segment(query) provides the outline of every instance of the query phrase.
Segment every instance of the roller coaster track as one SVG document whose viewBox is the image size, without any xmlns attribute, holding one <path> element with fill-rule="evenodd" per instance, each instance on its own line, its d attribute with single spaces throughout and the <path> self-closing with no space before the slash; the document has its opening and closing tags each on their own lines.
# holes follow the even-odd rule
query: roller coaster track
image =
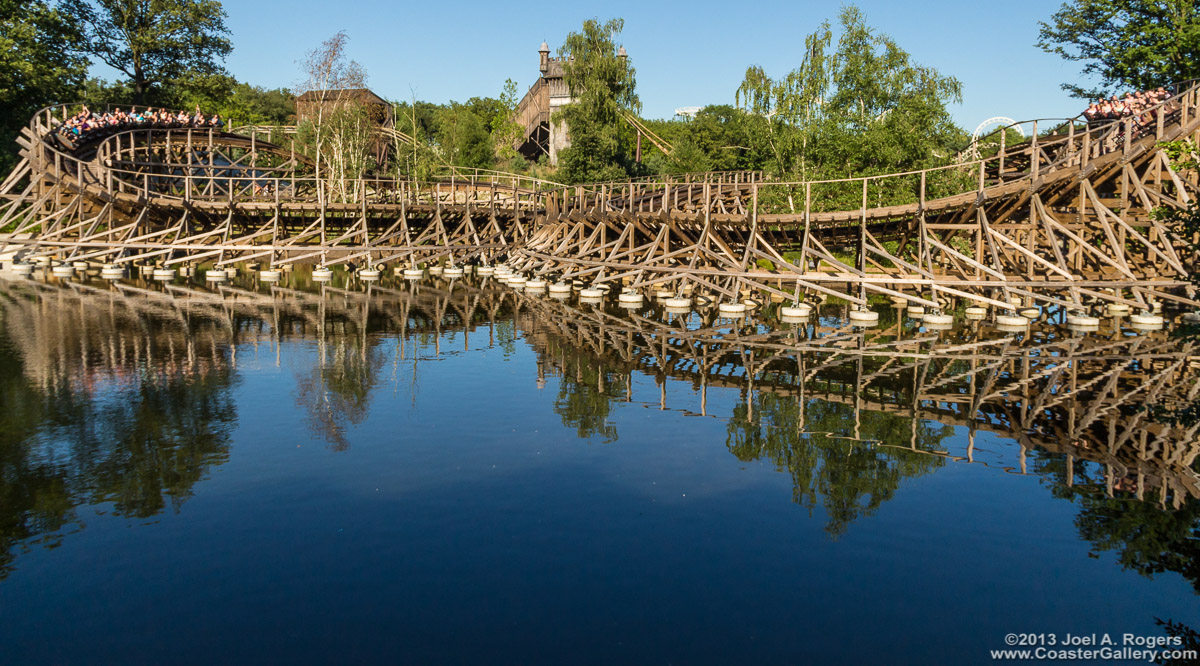
<svg viewBox="0 0 1200 666">
<path fill-rule="evenodd" d="M 446 162 L 443 156 L 419 141 L 409 134 L 391 127 L 377 127 L 374 131 L 385 138 L 396 143 L 428 150 L 433 153 L 438 162 L 438 168 L 433 175 L 445 178 L 452 175 L 462 178 L 476 177 L 481 179 L 490 177 L 520 180 L 531 183 L 539 187 L 563 187 L 563 183 L 505 171 L 481 168 L 461 167 Z M 298 133 L 300 127 L 293 125 L 246 125 L 237 127 L 236 131 L 241 135 L 249 134 L 253 136 L 263 135 L 269 137 L 278 135 L 293 136 Z"/>
<path fill-rule="evenodd" d="M 276 265 L 301 262 L 411 265 L 434 262 L 507 261 L 521 270 L 549 276 L 737 300 L 771 295 L 787 299 L 836 297 L 861 307 L 882 294 L 936 310 L 957 299 L 1008 310 L 1015 302 L 1082 310 L 1108 302 L 1147 310 L 1162 300 L 1197 306 L 1188 282 L 1195 257 L 1191 246 L 1151 214 L 1156 207 L 1185 207 L 1198 195 L 1197 173 L 1175 171 L 1160 142 L 1197 136 L 1200 123 L 1198 89 L 1193 84 L 1157 108 L 1149 125 L 1132 118 L 1088 126 L 1075 119 L 1059 120 L 1048 134 L 1031 121 L 1026 142 L 999 146 L 995 155 L 939 168 L 838 180 L 773 182 L 756 173 L 727 173 L 566 187 L 512 174 L 457 171 L 427 182 L 378 177 L 339 179 L 316 175 L 312 164 L 250 131 L 249 135 L 210 130 L 135 129 L 114 134 L 72 152 L 54 144 L 52 131 L 59 106 L 36 115 L 20 138 L 23 160 L 0 188 L 0 229 L 31 258 L 174 264 L 260 262 Z"/>
</svg>

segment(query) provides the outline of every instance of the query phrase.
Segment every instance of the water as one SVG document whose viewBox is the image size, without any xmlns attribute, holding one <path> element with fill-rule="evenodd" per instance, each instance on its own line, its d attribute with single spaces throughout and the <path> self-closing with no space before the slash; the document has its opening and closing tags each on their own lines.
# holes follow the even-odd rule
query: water
<svg viewBox="0 0 1200 666">
<path fill-rule="evenodd" d="M 1076 336 L 1051 326 L 1017 337 L 967 325 L 944 333 L 921 331 L 888 310 L 875 330 L 840 328 L 835 305 L 805 325 L 666 315 L 650 303 L 638 312 L 519 294 L 490 283 L 447 282 L 312 285 L 297 274 L 275 289 L 243 278 L 233 286 L 3 282 L 0 295 L 0 662 L 13 664 L 410 663 L 983 663 L 1010 632 L 1164 635 L 1155 618 L 1198 624 L 1196 431 L 1156 424 L 1138 404 L 1195 395 L 1189 349 L 1167 335 L 1116 329 Z"/>
</svg>

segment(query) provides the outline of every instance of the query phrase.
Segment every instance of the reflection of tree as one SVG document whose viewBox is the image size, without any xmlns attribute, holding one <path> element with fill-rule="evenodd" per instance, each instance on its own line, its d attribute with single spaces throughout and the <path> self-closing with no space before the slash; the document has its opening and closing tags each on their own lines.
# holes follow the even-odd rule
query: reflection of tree
<svg viewBox="0 0 1200 666">
<path fill-rule="evenodd" d="M 1169 510 L 1169 497 L 1163 497 L 1163 489 L 1152 489 L 1139 499 L 1133 491 L 1122 489 L 1123 479 L 1107 479 L 1105 470 L 1100 465 L 1077 460 L 1060 453 L 1038 452 L 1031 463 L 1031 470 L 1049 481 L 1052 495 L 1070 501 L 1078 506 L 1075 524 L 1081 538 L 1089 542 L 1094 552 L 1114 552 L 1121 567 L 1149 578 L 1168 572 L 1179 574 L 1191 583 L 1195 592 L 1200 595 L 1200 501 L 1189 499 Z M 1197 649 L 1200 645 L 1197 632 L 1186 624 L 1171 620 L 1156 619 L 1167 635 L 1181 638 L 1182 644 L 1171 649 Z M 1159 658 L 1157 664 L 1197 664 L 1196 660 L 1166 660 Z M 1107 489 L 1111 481 L 1116 487 L 1110 495 Z"/>
<path fill-rule="evenodd" d="M 1200 595 L 1200 501 L 1189 499 L 1173 509 L 1169 509 L 1160 489 L 1150 489 L 1139 500 L 1124 479 L 1109 479 L 1103 466 L 1058 453 L 1037 451 L 1030 463 L 1030 470 L 1046 480 L 1054 497 L 1070 501 L 1080 508 L 1074 521 L 1080 537 L 1089 542 L 1095 552 L 1116 552 L 1120 566 L 1149 577 L 1166 572 L 1178 573 L 1191 582 L 1196 592 Z M 1107 490 L 1111 483 L 1112 493 Z"/>
<path fill-rule="evenodd" d="M 73 520 L 76 501 L 68 487 L 68 474 L 55 462 L 37 454 L 34 443 L 41 429 L 49 427 L 56 407 L 65 407 L 64 415 L 77 412 L 78 405 L 66 404 L 76 396 L 48 396 L 36 390 L 24 378 L 20 359 L 0 330 L 0 404 L 4 404 L 4 418 L 0 420 L 0 576 L 12 569 L 15 547 L 40 536 L 55 533 Z"/>
<path fill-rule="evenodd" d="M 1165 621 L 1156 617 L 1156 624 L 1163 627 L 1167 636 L 1174 637 L 1181 642 L 1177 645 L 1168 646 L 1164 649 L 1189 651 L 1193 654 L 1200 654 L 1200 633 L 1190 626 L 1183 623 L 1170 620 Z M 1168 659 L 1160 655 L 1154 663 L 1175 666 L 1195 666 L 1200 665 L 1200 658 L 1190 658 Z"/>
<path fill-rule="evenodd" d="M 369 345 L 365 337 L 339 337 L 332 343 L 321 342 L 320 362 L 313 366 L 308 375 L 298 378 L 297 403 L 307 410 L 309 427 L 314 434 L 327 439 L 335 450 L 345 450 L 350 447 L 346 432 L 350 426 L 360 424 L 369 415 L 370 393 L 378 379 L 378 373 L 384 362 L 384 356 L 380 348 Z"/>
<path fill-rule="evenodd" d="M 33 348 L 30 338 L 37 335 L 35 328 L 16 326 L 11 316 L 5 317 L 10 325 L 0 332 L 0 397 L 5 413 L 0 423 L 0 574 L 11 570 L 15 548 L 42 540 L 53 543 L 77 520 L 74 508 L 83 504 L 112 503 L 115 514 L 143 519 L 161 512 L 169 503 L 176 511 L 209 466 L 225 461 L 237 412 L 229 392 L 235 377 L 228 364 L 201 364 L 202 369 L 148 365 L 134 369 L 108 368 L 117 377 L 102 381 L 98 392 L 92 382 L 62 382 L 51 388 L 39 388 L 29 377 L 32 373 L 16 347 Z M 49 316 L 59 316 L 60 331 L 68 331 L 77 323 L 63 310 L 48 308 Z M 101 331 L 119 337 L 119 330 L 112 326 Z M 142 322 L 152 329 L 161 329 L 160 322 Z"/>
<path fill-rule="evenodd" d="M 1091 543 L 1094 549 L 1101 551 L 1117 551 L 1119 561 L 1124 568 L 1136 571 L 1148 577 L 1168 571 L 1179 573 L 1191 582 L 1196 591 L 1200 594 L 1200 505 L 1189 503 L 1186 508 L 1174 511 L 1164 510 L 1152 503 L 1138 501 L 1132 498 L 1111 498 L 1104 495 L 1089 494 L 1079 496 L 1081 509 L 1075 520 L 1080 535 Z"/>
<path fill-rule="evenodd" d="M 606 444 L 618 440 L 618 433 L 615 425 L 609 422 L 612 402 L 625 399 L 628 395 L 628 374 L 614 372 L 603 363 L 578 350 L 555 346 L 551 352 L 561 376 L 558 395 L 554 404 L 554 410 L 561 418 L 564 425 L 575 429 L 580 438 L 603 437 Z"/>
<path fill-rule="evenodd" d="M 891 500 L 903 479 L 928 473 L 944 464 L 944 458 L 928 452 L 943 452 L 940 442 L 954 431 L 951 427 L 888 413 L 862 410 L 856 414 L 854 406 L 820 400 L 804 400 L 768 392 L 754 394 L 749 403 L 744 401 L 737 406 L 727 428 L 727 447 L 739 459 L 745 461 L 764 459 L 791 474 L 793 481 L 793 501 L 811 510 L 820 502 L 828 516 L 827 531 L 834 537 L 841 535 L 855 519 L 872 513 L 884 502 Z M 915 446 L 916 451 L 890 446 L 877 446 L 875 442 L 890 444 L 904 442 Z"/>
<path fill-rule="evenodd" d="M 235 404 L 229 390 L 234 382 L 233 371 L 222 365 L 206 375 L 179 376 L 151 375 L 145 377 L 119 400 L 106 401 L 87 419 L 98 432 L 98 457 L 93 461 L 94 493 L 92 501 L 113 501 L 119 513 L 141 518 L 153 515 L 165 508 L 168 500 L 176 511 L 209 466 L 227 461 L 230 435 L 237 417 Z"/>
</svg>

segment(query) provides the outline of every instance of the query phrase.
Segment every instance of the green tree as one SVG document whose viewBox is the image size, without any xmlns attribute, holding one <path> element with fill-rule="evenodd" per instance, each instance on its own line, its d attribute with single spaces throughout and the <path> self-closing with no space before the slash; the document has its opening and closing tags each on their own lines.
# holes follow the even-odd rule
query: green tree
<svg viewBox="0 0 1200 666">
<path fill-rule="evenodd" d="M 1078 97 L 1093 98 L 1119 88 L 1147 89 L 1200 77 L 1200 8 L 1195 0 L 1074 0 L 1064 3 L 1048 22 L 1040 22 L 1038 46 L 1067 60 L 1084 63 L 1082 74 L 1100 78 L 1100 87 L 1087 88 L 1071 83 L 1063 83 L 1062 88 Z"/>
<path fill-rule="evenodd" d="M 761 170 L 768 162 L 769 154 L 766 148 L 753 140 L 753 135 L 760 131 L 755 128 L 765 123 L 765 118 L 749 114 L 730 105 L 713 105 L 703 108 L 687 126 L 690 135 L 705 152 L 713 170 Z"/>
<path fill-rule="evenodd" d="M 516 120 L 515 114 L 519 101 L 517 83 L 511 79 L 507 79 L 498 102 L 498 107 L 492 118 L 489 129 L 492 134 L 497 156 L 506 163 L 517 159 L 520 155 L 515 146 L 517 140 L 521 137 L 522 127 Z"/>
<path fill-rule="evenodd" d="M 805 55 L 799 67 L 778 80 L 769 76 L 759 66 L 749 68 L 737 93 L 738 105 L 765 121 L 752 125 L 757 139 L 770 148 L 772 170 L 781 176 L 835 177 L 899 171 L 929 166 L 951 153 L 950 148 L 960 142 L 965 134 L 953 123 L 946 104 L 961 101 L 961 82 L 916 63 L 893 39 L 872 29 L 859 9 L 848 5 L 839 14 L 840 34 L 832 54 L 834 33 L 827 22 L 805 39 Z"/>
<path fill-rule="evenodd" d="M 735 97 L 737 104 L 749 112 L 764 118 L 765 122 L 756 125 L 756 140 L 769 147 L 775 173 L 782 175 L 792 172 L 798 166 L 802 174 L 807 171 L 807 164 L 802 162 L 798 165 L 796 160 L 808 154 L 809 138 L 820 134 L 825 99 L 833 82 L 834 72 L 828 52 L 832 42 L 832 32 L 826 20 L 816 31 L 805 38 L 805 54 L 799 67 L 780 80 L 771 79 L 759 65 L 749 67 Z"/>
<path fill-rule="evenodd" d="M 762 136 L 766 118 L 745 111 L 730 105 L 711 105 L 703 108 L 691 120 L 650 120 L 644 121 L 649 128 L 675 147 L 670 156 L 662 154 L 651 144 L 642 144 L 645 165 L 650 173 L 684 173 L 702 171 L 759 170 L 771 164 L 770 150 L 754 137 Z"/>
<path fill-rule="evenodd" d="M 572 145 L 560 154 L 561 175 L 568 183 L 591 182 L 625 178 L 630 161 L 628 147 L 622 140 L 623 113 L 640 111 L 640 103 L 635 91 L 636 83 L 635 70 L 626 57 L 618 54 L 616 40 L 625 24 L 620 18 L 601 23 L 598 19 L 584 20 L 581 32 L 568 35 L 559 51 L 563 63 L 565 79 L 574 101 L 556 114 L 555 121 L 566 121 Z"/>
<path fill-rule="evenodd" d="M 338 201 L 357 200 L 364 184 L 358 180 L 374 167 L 375 127 L 368 111 L 354 91 L 366 87 L 367 73 L 358 62 L 346 59 L 346 48 L 349 38 L 344 31 L 337 33 L 309 52 L 301 65 L 305 80 L 297 90 L 298 97 L 303 98 L 306 93 L 311 94 L 310 109 L 297 134 L 297 142 L 315 161 L 314 170 L 325 190 L 324 195 Z"/>
<path fill-rule="evenodd" d="M 232 88 L 228 97 L 212 110 L 237 121 L 240 124 L 261 124 L 284 125 L 294 122 L 295 110 L 294 96 L 286 89 L 267 89 L 245 83 L 235 83 Z"/>
<path fill-rule="evenodd" d="M 169 100 L 169 87 L 191 79 L 225 74 L 222 62 L 232 49 L 224 21 L 226 15 L 219 0 L 61 0 L 61 8 L 84 35 L 78 46 L 81 51 L 127 76 L 133 90 L 133 103 L 162 103 Z"/>
<path fill-rule="evenodd" d="M 0 167 L 5 173 L 16 162 L 16 155 L 9 149 L 21 129 L 40 108 L 56 102 L 73 101 L 86 73 L 87 60 L 71 51 L 79 37 L 64 16 L 43 0 L 0 0 L 0 145 L 4 146 L 4 152 L 0 154 Z"/>
<path fill-rule="evenodd" d="M 663 156 L 663 172 L 676 174 L 706 172 L 713 169 L 712 162 L 702 147 L 692 137 L 686 137 L 674 143 L 674 149 L 670 156 Z"/>
<path fill-rule="evenodd" d="M 393 102 L 393 114 L 398 131 L 412 138 L 411 142 L 400 139 L 398 134 L 392 145 L 392 165 L 397 176 L 406 176 L 421 180 L 427 179 L 440 161 L 433 140 L 436 133 L 438 105 L 413 99 L 409 102 Z"/>
<path fill-rule="evenodd" d="M 449 106 L 443 107 L 436 113 L 437 142 L 442 152 L 443 159 L 449 164 L 465 167 L 488 168 L 493 165 L 494 148 L 483 119 L 474 113 L 467 106 L 452 102 Z"/>
</svg>

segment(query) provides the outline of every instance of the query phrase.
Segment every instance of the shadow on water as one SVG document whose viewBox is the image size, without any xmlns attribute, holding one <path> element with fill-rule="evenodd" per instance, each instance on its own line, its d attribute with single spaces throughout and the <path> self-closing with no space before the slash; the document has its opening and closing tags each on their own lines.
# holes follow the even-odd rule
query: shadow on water
<svg viewBox="0 0 1200 666">
<path fill-rule="evenodd" d="M 53 545 L 79 525 L 78 507 L 109 504 L 117 515 L 139 520 L 179 508 L 211 467 L 226 461 L 238 412 L 232 394 L 238 381 L 237 354 L 248 345 L 267 345 L 279 361 L 283 341 L 303 341 L 315 351 L 312 362 L 296 363 L 296 400 L 312 433 L 338 452 L 352 447 L 355 427 L 369 418 L 373 395 L 392 381 L 400 364 L 411 364 L 415 402 L 417 367 L 449 354 L 490 346 L 511 357 L 521 339 L 536 356 L 539 387 L 556 378 L 555 414 L 581 439 L 613 443 L 621 438 L 613 411 L 623 401 L 708 417 L 710 391 L 739 396 L 726 419 L 726 447 L 739 462 L 761 461 L 790 476 L 794 503 L 827 516 L 827 533 L 834 538 L 893 498 L 906 479 L 932 474 L 949 463 L 982 464 L 1039 477 L 1055 496 L 1077 506 L 1076 529 L 1095 551 L 1113 551 L 1123 566 L 1147 576 L 1176 571 L 1200 590 L 1200 477 L 1196 465 L 1196 430 L 1152 421 L 1145 405 L 1195 400 L 1199 391 L 1192 349 L 1162 333 L 1134 335 L 1119 329 L 1078 337 L 1053 327 L 1008 335 L 978 324 L 941 332 L 923 330 L 895 315 L 870 331 L 841 326 L 835 307 L 810 323 L 782 325 L 767 312 L 755 320 L 726 321 L 712 312 L 670 316 L 652 304 L 635 311 L 520 294 L 486 282 L 291 287 L 251 285 L 213 287 L 22 281 L 0 290 L 0 392 L 6 412 L 0 422 L 0 566 L 7 573 L 20 550 L 38 542 Z M 981 460 L 975 439 L 985 434 L 1015 443 L 1005 455 Z M 652 378 L 659 394 L 649 396 L 634 376 Z M 967 446 L 950 443 L 964 429 Z M 682 391 L 687 404 L 670 404 Z"/>
</svg>

